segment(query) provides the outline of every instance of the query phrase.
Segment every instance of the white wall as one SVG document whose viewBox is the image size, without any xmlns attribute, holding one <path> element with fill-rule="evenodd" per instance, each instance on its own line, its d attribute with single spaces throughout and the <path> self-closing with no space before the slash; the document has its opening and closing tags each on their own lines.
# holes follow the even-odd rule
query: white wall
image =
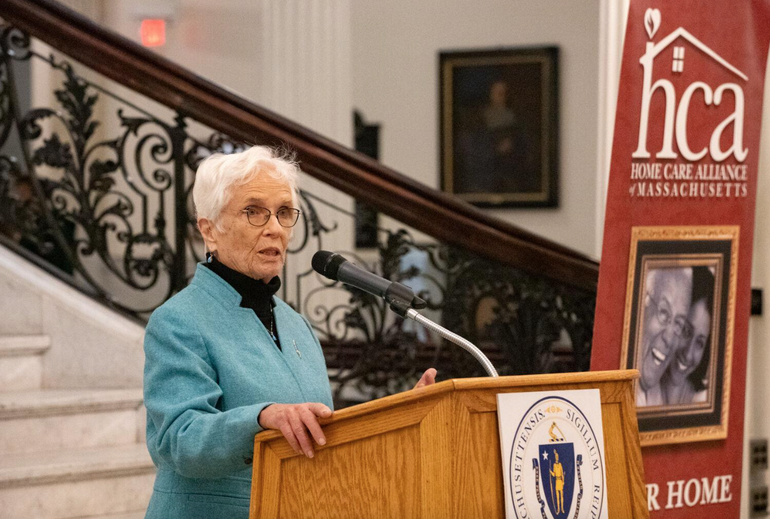
<svg viewBox="0 0 770 519">
<path fill-rule="evenodd" d="M 351 106 L 362 110 L 368 120 L 381 124 L 381 157 L 384 163 L 431 187 L 439 187 L 438 154 L 438 54 L 440 50 L 537 45 L 556 45 L 560 47 L 560 207 L 553 209 L 489 209 L 489 213 L 590 255 L 596 255 L 598 239 L 597 190 L 597 79 L 599 72 L 599 0 L 564 2 L 560 0 L 491 0 L 475 3 L 464 0 L 429 0 L 423 1 L 323 0 L 335 6 L 334 16 L 341 17 L 349 11 L 349 38 Z M 285 82 L 289 91 L 276 98 L 275 87 L 259 74 L 271 68 L 276 57 L 286 61 L 286 67 L 296 66 L 296 60 L 310 59 L 301 52 L 304 29 L 292 36 L 293 45 L 266 56 L 264 34 L 270 30 L 270 18 L 278 14 L 279 7 L 299 18 L 310 15 L 318 2 L 261 0 L 234 0 L 214 3 L 204 0 L 114 0 L 103 6 L 102 23 L 137 41 L 140 18 L 171 13 L 166 45 L 155 50 L 201 75 L 347 144 L 351 141 L 338 122 L 332 130 L 308 110 L 305 94 L 330 81 L 326 74 L 317 73 Z M 338 80 L 333 91 L 338 92 L 342 84 Z M 346 27 L 337 23 L 334 30 Z"/>
<path fill-rule="evenodd" d="M 252 0 L 229 0 L 225 2 L 212 2 L 208 0 L 110 0 L 101 23 L 124 36 L 138 42 L 141 19 L 155 17 L 167 19 L 167 36 L 165 45 L 151 49 L 157 53 L 172 60 L 204 77 L 253 100 L 259 97 L 261 80 L 259 72 L 261 68 L 259 46 L 261 40 L 260 27 L 260 3 Z"/>
<path fill-rule="evenodd" d="M 111 0 L 101 23 L 138 43 L 141 19 L 156 16 L 167 19 L 167 38 L 164 46 L 151 48 L 157 53 L 247 99 L 275 111 L 348 146 L 352 143 L 352 123 L 348 48 L 349 0 L 229 0 L 225 2 L 212 2 L 208 0 Z"/>
<path fill-rule="evenodd" d="M 599 0 L 564 1 L 560 0 L 486 0 L 480 3 L 461 0 L 425 0 L 418 2 L 407 0 L 357 0 L 352 2 L 351 25 L 353 103 L 370 122 L 381 124 L 381 161 L 433 188 L 439 187 L 438 114 L 438 53 L 443 50 L 536 45 L 556 45 L 560 47 L 560 206 L 556 209 L 487 210 L 492 214 L 534 232 L 590 255 L 596 252 L 597 110 L 597 88 L 599 45 Z"/>
</svg>

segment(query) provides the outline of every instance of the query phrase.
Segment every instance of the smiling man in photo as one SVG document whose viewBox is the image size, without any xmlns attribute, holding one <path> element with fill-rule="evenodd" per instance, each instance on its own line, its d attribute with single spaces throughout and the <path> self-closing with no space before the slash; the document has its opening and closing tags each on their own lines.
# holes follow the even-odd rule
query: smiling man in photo
<svg viewBox="0 0 770 519">
<path fill-rule="evenodd" d="M 645 282 L 646 289 L 641 340 L 642 356 L 638 365 L 641 375 L 636 394 L 637 406 L 653 406 L 665 404 L 660 383 L 661 378 L 674 358 L 681 335 L 687 331 L 687 318 L 691 302 L 692 280 L 692 268 L 663 268 L 651 270 L 647 275 Z"/>
</svg>

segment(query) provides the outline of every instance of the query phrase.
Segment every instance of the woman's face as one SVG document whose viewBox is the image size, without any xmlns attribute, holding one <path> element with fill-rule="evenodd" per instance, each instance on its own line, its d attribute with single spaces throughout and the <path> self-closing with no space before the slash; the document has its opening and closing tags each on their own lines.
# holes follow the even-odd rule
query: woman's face
<svg viewBox="0 0 770 519">
<path fill-rule="evenodd" d="M 704 300 L 698 300 L 690 310 L 688 320 L 692 327 L 692 337 L 688 340 L 682 340 L 674 361 L 670 367 L 670 374 L 671 382 L 676 385 L 682 384 L 686 379 L 698 366 L 703 358 L 704 352 L 709 339 L 711 324 L 710 312 Z"/>
<path fill-rule="evenodd" d="M 261 173 L 248 183 L 231 187 L 231 198 L 220 215 L 221 232 L 206 219 L 199 219 L 199 227 L 210 251 L 214 252 L 218 260 L 227 266 L 254 279 L 260 279 L 267 282 L 280 273 L 284 265 L 291 229 L 283 227 L 279 224 L 275 212 L 284 207 L 293 208 L 293 198 L 291 189 L 286 183 L 267 174 Z M 251 225 L 244 210 L 251 207 L 259 207 L 269 209 L 273 214 L 265 225 L 260 227 Z"/>
</svg>

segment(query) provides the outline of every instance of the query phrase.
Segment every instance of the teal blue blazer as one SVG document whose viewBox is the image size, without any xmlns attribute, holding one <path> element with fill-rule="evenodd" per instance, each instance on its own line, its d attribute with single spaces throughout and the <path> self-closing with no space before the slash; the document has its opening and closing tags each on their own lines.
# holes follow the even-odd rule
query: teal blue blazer
<svg viewBox="0 0 770 519">
<path fill-rule="evenodd" d="M 158 470 L 146 519 L 248 519 L 254 435 L 262 430 L 258 422 L 260 411 L 271 403 L 321 402 L 332 408 L 332 398 L 325 362 L 320 345 L 308 322 L 283 301 L 275 297 L 274 314 L 282 350 L 278 349 L 264 326 L 251 309 L 239 307 L 241 297 L 235 289 L 205 266 L 199 264 L 191 284 L 153 312 L 146 329 L 145 342 L 144 398 L 147 411 L 147 447 Z"/>
</svg>

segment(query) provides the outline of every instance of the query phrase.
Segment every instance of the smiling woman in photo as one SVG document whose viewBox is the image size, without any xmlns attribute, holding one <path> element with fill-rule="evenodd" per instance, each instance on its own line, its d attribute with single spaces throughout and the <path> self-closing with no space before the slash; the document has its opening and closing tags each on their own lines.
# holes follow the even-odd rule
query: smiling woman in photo
<svg viewBox="0 0 770 519">
<path fill-rule="evenodd" d="M 710 358 L 714 287 L 714 278 L 708 267 L 693 267 L 693 285 L 692 302 L 687 321 L 687 332 L 681 336 L 678 349 L 661 383 L 667 404 L 686 404 L 705 401 L 707 394 L 705 381 L 707 377 Z"/>
</svg>

